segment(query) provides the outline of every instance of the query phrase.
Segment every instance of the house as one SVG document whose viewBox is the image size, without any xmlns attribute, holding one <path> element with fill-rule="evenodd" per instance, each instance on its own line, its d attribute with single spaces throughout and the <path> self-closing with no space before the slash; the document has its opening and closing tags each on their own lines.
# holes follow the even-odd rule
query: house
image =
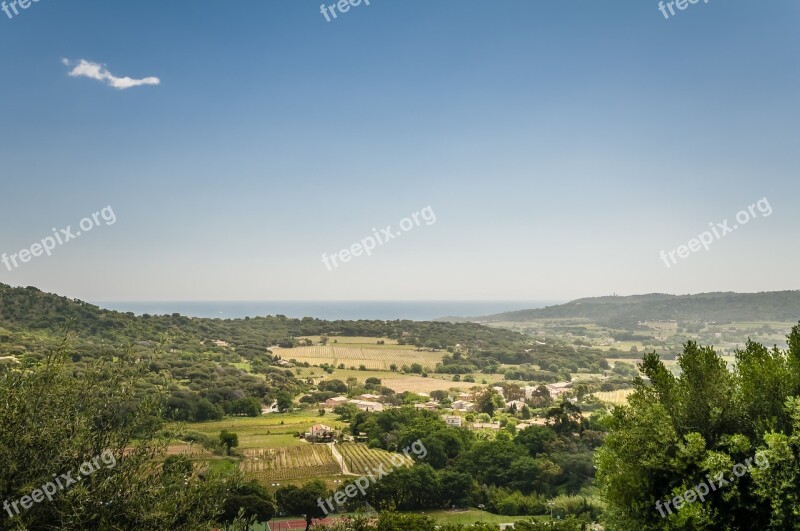
<svg viewBox="0 0 800 531">
<path fill-rule="evenodd" d="M 360 411 L 371 412 L 383 411 L 384 405 L 378 402 L 374 402 L 359 400 L 350 400 L 348 403 L 356 405 Z"/>
<path fill-rule="evenodd" d="M 501 396 L 505 398 L 504 392 L 504 388 L 500 386 L 493 386 L 492 389 L 497 392 Z"/>
<path fill-rule="evenodd" d="M 474 400 L 475 398 L 475 393 L 469 392 L 463 392 L 456 395 L 459 400 L 470 402 Z"/>
<path fill-rule="evenodd" d="M 474 404 L 463 400 L 457 400 L 452 403 L 452 409 L 460 411 L 474 411 Z"/>
<path fill-rule="evenodd" d="M 444 419 L 447 425 L 453 427 L 461 427 L 462 425 L 462 417 L 455 415 L 448 415 L 444 417 Z"/>
<path fill-rule="evenodd" d="M 418 403 L 413 406 L 418 410 L 423 409 L 431 411 L 437 411 L 440 407 L 438 403 L 434 402 L 429 402 L 422 404 Z"/>
<path fill-rule="evenodd" d="M 570 390 L 571 382 L 558 382 L 560 383 L 547 384 L 546 386 L 552 398 L 556 400 L 562 395 Z"/>
<path fill-rule="evenodd" d="M 369 394 L 363 394 L 356 397 L 355 398 L 359 400 L 371 402 L 376 402 L 383 398 L 381 395 Z"/>
<path fill-rule="evenodd" d="M 333 408 L 339 405 L 346 403 L 348 401 L 347 397 L 341 396 L 330 398 L 323 403 L 326 408 Z"/>
<path fill-rule="evenodd" d="M 314 442 L 329 442 L 333 440 L 335 436 L 335 431 L 332 427 L 322 424 L 316 424 L 311 427 L 305 438 Z"/>
</svg>

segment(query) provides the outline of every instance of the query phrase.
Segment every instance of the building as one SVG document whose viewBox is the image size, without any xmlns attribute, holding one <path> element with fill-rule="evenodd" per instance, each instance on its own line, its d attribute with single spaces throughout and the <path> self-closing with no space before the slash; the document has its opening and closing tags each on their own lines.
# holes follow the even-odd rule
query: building
<svg viewBox="0 0 800 531">
<path fill-rule="evenodd" d="M 431 411 L 435 411 L 439 410 L 439 404 L 435 402 L 429 402 L 422 404 L 418 403 L 414 405 L 415 409 L 419 409 L 417 410 L 423 409 Z"/>
<path fill-rule="evenodd" d="M 376 412 L 383 411 L 384 407 L 381 403 L 377 402 L 373 402 L 360 400 L 351 400 L 347 402 L 354 405 L 360 410 L 367 412 Z"/>
<path fill-rule="evenodd" d="M 553 400 L 558 400 L 561 396 L 570 390 L 571 382 L 558 382 L 560 383 L 547 384 L 546 386 Z"/>
<path fill-rule="evenodd" d="M 338 396 L 329 399 L 324 402 L 324 406 L 327 408 L 333 408 L 339 405 L 346 403 L 348 401 L 347 397 L 342 396 Z"/>
<path fill-rule="evenodd" d="M 313 442 L 331 442 L 335 437 L 335 431 L 332 427 L 322 424 L 316 424 L 311 427 L 305 438 Z"/>
<path fill-rule="evenodd" d="M 462 417 L 455 415 L 448 415 L 444 417 L 444 419 L 447 425 L 453 427 L 462 427 Z"/>
<path fill-rule="evenodd" d="M 355 398 L 359 400 L 371 402 L 377 402 L 384 397 L 380 396 L 382 395 L 368 394 L 363 394 L 356 397 Z"/>
<path fill-rule="evenodd" d="M 457 400 L 452 403 L 452 409 L 460 411 L 465 411 L 469 412 L 474 410 L 474 404 L 463 400 Z"/>
</svg>

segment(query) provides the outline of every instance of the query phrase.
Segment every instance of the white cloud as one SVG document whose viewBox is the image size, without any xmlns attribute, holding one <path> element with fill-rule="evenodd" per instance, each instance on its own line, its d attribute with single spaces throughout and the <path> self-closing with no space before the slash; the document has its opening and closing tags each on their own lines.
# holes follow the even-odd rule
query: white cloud
<svg viewBox="0 0 800 531">
<path fill-rule="evenodd" d="M 135 79 L 128 77 L 117 77 L 113 75 L 102 65 L 81 59 L 67 75 L 74 77 L 85 77 L 103 82 L 114 88 L 122 90 L 138 86 L 147 85 L 160 85 L 160 79 L 156 77 L 148 77 L 141 79 Z M 67 66 L 71 66 L 70 60 L 62 59 L 62 63 Z"/>
</svg>

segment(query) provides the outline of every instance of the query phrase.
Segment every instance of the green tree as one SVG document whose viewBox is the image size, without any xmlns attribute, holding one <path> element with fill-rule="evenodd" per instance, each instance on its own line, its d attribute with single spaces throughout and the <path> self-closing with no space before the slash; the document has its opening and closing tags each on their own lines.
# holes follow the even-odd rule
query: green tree
<svg viewBox="0 0 800 531">
<path fill-rule="evenodd" d="M 301 487 L 295 485 L 280 488 L 276 492 L 276 499 L 279 507 L 285 512 L 292 515 L 301 516 L 306 520 L 306 530 L 310 529 L 314 518 L 325 518 L 326 514 L 318 501 L 327 499 L 331 494 L 321 479 L 307 483 Z"/>
<path fill-rule="evenodd" d="M 222 513 L 218 518 L 218 522 L 229 524 L 237 520 L 240 515 L 256 522 L 267 522 L 275 516 L 275 504 L 269 492 L 255 480 L 238 486 L 231 489 L 228 496 L 223 505 Z"/>
<path fill-rule="evenodd" d="M 166 402 L 165 386 L 146 385 L 149 359 L 128 351 L 100 358 L 79 368 L 71 365 L 68 346 L 66 342 L 41 361 L 19 369 L 11 367 L 0 374 L 0 499 L 15 502 L 42 486 L 53 483 L 60 474 L 82 479 L 79 484 L 67 485 L 54 496 L 28 508 L 18 505 L 19 515 L 11 504 L 12 515 L 2 524 L 4 528 L 81 530 L 86 529 L 167 529 L 190 530 L 209 528 L 225 496 L 223 484 L 209 474 L 204 482 L 186 466 L 161 468 L 169 438 L 162 436 L 162 409 Z M 148 389 L 147 393 L 137 394 L 140 389 Z"/>
<path fill-rule="evenodd" d="M 224 430 L 220 432 L 219 439 L 220 443 L 226 448 L 227 455 L 230 456 L 233 448 L 238 446 L 238 434 Z"/>
<path fill-rule="evenodd" d="M 604 421 L 610 429 L 603 446 L 596 451 L 597 476 L 608 504 L 609 524 L 621 529 L 795 529 L 800 527 L 800 517 L 795 508 L 800 495 L 800 401 L 800 325 L 794 327 L 788 338 L 789 350 L 769 349 L 752 342 L 736 352 L 736 365 L 733 371 L 728 370 L 727 363 L 713 349 L 688 342 L 678 357 L 679 376 L 675 377 L 653 353 L 645 354 L 639 368 L 649 381 L 637 378 L 635 391 L 629 398 L 627 406 L 619 407 Z M 732 483 L 713 490 L 703 502 L 675 504 L 673 499 L 722 472 L 724 478 L 730 478 L 734 466 L 746 463 L 750 459 L 749 473 Z M 768 470 L 752 466 L 752 459 L 764 455 L 769 464 Z"/>
</svg>

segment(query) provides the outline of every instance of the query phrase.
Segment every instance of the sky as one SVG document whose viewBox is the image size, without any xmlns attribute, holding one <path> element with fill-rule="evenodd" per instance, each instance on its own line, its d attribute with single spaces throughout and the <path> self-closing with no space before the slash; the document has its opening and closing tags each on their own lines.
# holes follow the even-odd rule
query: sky
<svg viewBox="0 0 800 531">
<path fill-rule="evenodd" d="M 797 289 L 800 149 L 796 148 L 800 131 L 800 4 L 795 0 L 704 0 L 666 18 L 652 0 L 401 0 L 370 0 L 326 20 L 318 0 L 162 1 L 39 0 L 10 18 L 0 10 L 0 253 L 17 258 L 0 267 L 0 282 L 91 300 L 557 300 L 599 295 Z M 698 250 L 675 250 L 727 220 L 726 233 Z M 387 225 L 394 236 L 403 218 L 409 230 L 364 252 Z M 54 229 L 65 241 L 44 253 Z M 735 223 L 736 214 L 751 207 L 746 224 Z"/>
</svg>

